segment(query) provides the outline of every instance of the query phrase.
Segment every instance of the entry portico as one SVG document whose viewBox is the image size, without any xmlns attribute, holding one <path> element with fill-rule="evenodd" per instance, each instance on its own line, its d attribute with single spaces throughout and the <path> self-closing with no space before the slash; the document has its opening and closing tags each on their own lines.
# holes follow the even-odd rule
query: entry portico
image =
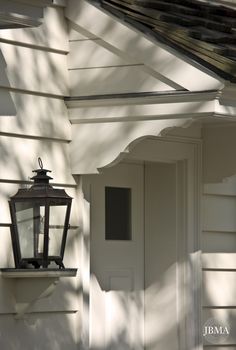
<svg viewBox="0 0 236 350">
<path fill-rule="evenodd" d="M 83 330 L 84 340 L 88 347 L 114 349 L 203 349 L 202 325 L 209 315 L 218 315 L 209 305 L 209 300 L 215 296 L 211 288 L 213 275 L 216 271 L 212 264 L 211 257 L 217 261 L 226 255 L 224 249 L 214 251 L 209 232 L 218 232 L 215 215 L 221 198 L 216 194 L 210 207 L 205 207 L 205 201 L 209 201 L 210 177 L 222 143 L 228 137 L 228 143 L 220 149 L 226 155 L 233 136 L 228 133 L 231 127 L 233 134 L 236 112 L 234 98 L 234 84 L 165 43 L 153 39 L 144 31 L 138 31 L 136 27 L 109 12 L 109 7 L 103 8 L 99 5 L 81 1 L 77 13 L 71 0 L 66 12 L 70 25 L 72 38 L 79 41 L 71 46 L 70 61 L 74 84 L 71 97 L 65 99 L 72 127 L 71 158 L 72 173 L 81 175 L 84 208 L 86 256 L 84 263 L 86 293 L 84 318 L 88 321 Z M 121 189 L 131 189 L 132 238 L 126 240 L 106 239 L 106 188 Z M 82 42 L 84 47 L 92 49 L 93 55 L 83 60 L 83 55 L 76 64 L 76 54 Z M 88 75 L 84 76 L 85 88 L 78 86 L 75 67 L 85 67 Z M 235 173 L 235 166 L 224 158 L 226 165 L 217 181 Z M 223 130 L 213 162 L 214 135 L 218 135 Z M 87 95 L 86 84 L 91 80 L 97 92 Z M 134 68 L 139 71 L 126 78 L 122 74 L 128 65 L 130 74 Z M 226 263 L 222 262 L 222 274 L 216 278 L 223 278 Z M 209 224 L 207 217 L 210 210 L 214 211 Z M 233 255 L 228 255 L 229 266 L 232 267 Z M 88 18 L 98 18 L 96 24 Z M 95 71 L 100 73 L 97 83 Z M 105 64 L 110 73 L 106 75 Z M 222 223 L 226 220 L 221 213 Z M 219 234 L 214 241 L 220 241 Z M 225 206 L 230 205 L 225 198 Z"/>
<path fill-rule="evenodd" d="M 38 156 L 42 158 L 46 167 L 53 170 L 55 186 L 64 188 L 74 198 L 64 266 L 78 267 L 79 274 L 69 281 L 61 280 L 51 298 L 40 300 L 26 310 L 25 319 L 15 320 L 17 306 L 14 297 L 21 295 L 16 283 L 0 278 L 0 348 L 7 350 L 31 349 L 88 350 L 206 350 L 210 344 L 202 334 L 202 327 L 208 319 L 216 318 L 230 323 L 232 331 L 223 344 L 212 344 L 218 350 L 229 350 L 236 345 L 235 261 L 236 241 L 236 166 L 235 39 L 236 19 L 234 1 L 166 0 L 102 0 L 98 2 L 79 0 L 18 0 L 10 1 L 0 0 L 10 10 L 21 9 L 30 16 L 22 21 L 12 11 L 11 22 L 6 23 L 0 18 L 8 27 L 0 32 L 0 62 L 2 74 L 0 78 L 0 151 L 1 250 L 0 263 L 2 267 L 14 267 L 10 238 L 10 220 L 7 199 L 21 186 L 29 186 L 28 178 Z M 15 28 L 30 25 L 37 25 L 41 20 L 42 25 L 37 28 Z M 29 291 L 35 293 L 32 282 L 28 281 Z"/>
</svg>

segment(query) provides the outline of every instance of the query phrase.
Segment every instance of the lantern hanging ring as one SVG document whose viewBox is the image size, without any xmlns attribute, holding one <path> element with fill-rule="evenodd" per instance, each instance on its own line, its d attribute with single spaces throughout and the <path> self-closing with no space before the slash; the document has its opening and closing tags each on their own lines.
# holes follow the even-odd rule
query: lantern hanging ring
<svg viewBox="0 0 236 350">
<path fill-rule="evenodd" d="M 40 168 L 43 169 L 43 163 L 41 158 L 39 156 L 38 159 L 38 163 Z"/>
</svg>

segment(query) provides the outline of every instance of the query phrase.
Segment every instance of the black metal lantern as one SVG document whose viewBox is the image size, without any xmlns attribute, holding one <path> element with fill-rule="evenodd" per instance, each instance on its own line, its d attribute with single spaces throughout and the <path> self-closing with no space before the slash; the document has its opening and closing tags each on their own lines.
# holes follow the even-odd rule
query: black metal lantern
<svg viewBox="0 0 236 350">
<path fill-rule="evenodd" d="M 17 193 L 11 197 L 9 203 L 12 223 L 11 230 L 12 243 L 16 268 L 47 268 L 51 263 L 60 267 L 58 268 L 64 268 L 63 259 L 69 222 L 72 198 L 66 194 L 65 189 L 55 189 L 48 183 L 52 178 L 46 174 L 51 171 L 43 169 L 42 159 L 38 158 L 40 169 L 34 170 L 36 175 L 31 178 L 34 182 L 32 186 L 28 189 L 19 189 Z"/>
</svg>

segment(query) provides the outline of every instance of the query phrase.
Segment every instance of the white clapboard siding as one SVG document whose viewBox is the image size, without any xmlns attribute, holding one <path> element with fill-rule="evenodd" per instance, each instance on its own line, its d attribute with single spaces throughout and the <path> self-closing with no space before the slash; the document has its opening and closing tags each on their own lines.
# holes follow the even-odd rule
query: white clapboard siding
<svg viewBox="0 0 236 350">
<path fill-rule="evenodd" d="M 7 109 L 5 104 L 0 104 L 0 130 L 1 133 L 11 133 L 23 135 L 34 136 L 60 138 L 66 140 L 71 140 L 71 127 L 68 118 L 67 110 L 62 99 L 41 96 L 30 94 L 23 94 L 19 92 L 9 92 L 5 89 L 0 89 L 0 99 L 6 102 L 6 93 L 9 100 Z"/>
<path fill-rule="evenodd" d="M 229 177 L 236 173 L 235 160 L 235 155 L 233 151 L 231 152 L 230 150 L 236 150 L 236 129 L 233 124 L 229 127 L 222 126 L 214 127 L 208 127 L 203 130 L 204 143 L 203 152 L 203 158 L 204 180 L 206 184 L 222 183 L 223 187 L 225 187 L 225 180 Z"/>
<path fill-rule="evenodd" d="M 228 344 L 236 344 L 236 333 L 235 334 L 236 324 L 236 310 L 234 309 L 230 310 L 230 312 L 226 309 L 204 309 L 202 313 L 202 320 L 203 326 L 207 320 L 214 318 L 212 319 L 215 319 L 220 320 L 225 327 L 226 325 L 229 332 L 229 336 L 222 341 L 223 345 L 225 346 Z M 218 346 L 217 346 L 213 348 L 217 350 L 222 349 L 222 350 L 229 349 L 236 349 L 236 345 L 235 346 L 235 347 L 225 348 L 226 347 L 218 348 Z M 208 345 L 210 343 L 206 341 L 203 336 L 204 343 Z"/>
<path fill-rule="evenodd" d="M 76 184 L 71 174 L 69 156 L 69 144 L 64 142 L 35 139 L 30 139 L 22 137 L 16 137 L 0 136 L 0 148 L 1 152 L 0 165 L 0 179 L 23 180 L 27 179 L 32 174 L 32 170 L 38 165 L 37 161 L 38 157 L 42 158 L 45 168 L 53 169 L 53 174 L 54 182 L 65 184 Z"/>
<path fill-rule="evenodd" d="M 121 66 L 117 67 L 96 68 L 86 69 L 70 70 L 69 75 L 70 87 L 72 96 L 85 95 L 105 94 L 134 92 L 157 91 L 168 91 L 173 89 L 170 86 L 152 77 L 148 74 L 141 71 L 138 66 Z"/>
<path fill-rule="evenodd" d="M 5 76 L 0 76 L 0 86 L 45 93 L 63 95 L 68 95 L 68 88 L 66 65 L 66 55 L 58 53 L 27 47 L 12 44 L 0 43 L 0 51 L 6 63 L 6 67 L 1 63 L 1 69 L 6 73 L 7 81 Z"/>
<path fill-rule="evenodd" d="M 1 245 L 0 250 L 0 267 L 14 267 L 14 263 L 9 225 L 11 224 L 8 202 L 10 196 L 14 195 L 20 187 L 29 186 L 29 178 L 33 175 L 32 170 L 38 168 L 37 158 L 41 156 L 45 168 L 52 170 L 53 184 L 64 188 L 69 195 L 73 197 L 72 208 L 64 261 L 66 268 L 78 268 L 80 264 L 80 236 L 77 185 L 71 174 L 69 155 L 69 144 L 71 137 L 71 129 L 63 97 L 68 94 L 68 77 L 67 62 L 68 42 L 67 23 L 64 17 L 63 8 L 57 7 L 46 8 L 43 24 L 37 28 L 4 30 L 0 32 L 0 66 L 1 70 L 0 85 L 0 204 L 1 211 L 0 224 Z M 49 297 L 36 302 L 29 311 L 28 321 L 15 321 L 14 317 L 16 310 L 16 293 L 21 282 L 0 277 L 0 349 L 33 349 L 36 343 L 39 350 L 59 349 L 77 350 L 80 336 L 80 299 L 77 292 L 80 284 L 80 275 L 72 278 L 61 278 L 53 294 Z M 23 303 L 29 301 L 27 296 L 34 288 L 36 298 L 38 285 L 30 278 L 25 290 Z"/>
<path fill-rule="evenodd" d="M 44 17 L 42 23 L 39 27 L 35 28 L 16 29 L 2 30 L 0 32 L 0 41 L 4 40 L 11 41 L 24 45 L 44 47 L 50 49 L 62 51 L 68 51 L 67 26 L 64 17 L 63 9 L 57 8 L 47 7 L 44 11 Z"/>
<path fill-rule="evenodd" d="M 221 306 L 234 307 L 236 303 L 236 271 L 224 271 L 226 270 L 221 271 L 215 270 L 217 271 L 203 271 L 203 306 L 214 306 L 218 307 Z"/>
<path fill-rule="evenodd" d="M 222 253 L 214 253 L 216 252 L 208 253 L 202 253 L 202 266 L 203 268 L 214 269 L 236 269 L 236 250 L 235 248 L 233 253 L 224 252 Z"/>
<path fill-rule="evenodd" d="M 204 231 L 223 232 L 236 232 L 236 197 L 207 195 L 204 197 L 203 204 L 204 216 L 203 229 Z"/>
<path fill-rule="evenodd" d="M 203 232 L 202 249 L 203 252 L 214 253 L 220 252 L 228 253 L 232 253 L 236 252 L 236 233 L 221 232 L 205 232 L 207 231 Z"/>
<path fill-rule="evenodd" d="M 204 322 L 211 318 L 215 318 L 220 319 L 226 323 L 230 322 L 229 321 L 229 315 L 227 309 L 225 308 L 220 309 L 204 308 L 202 312 L 202 316 L 203 322 Z M 230 315 L 230 320 L 231 318 L 233 322 L 232 325 L 232 330 L 236 329 L 236 309 L 232 309 Z M 232 332 L 234 337 L 236 337 L 236 333 L 234 332 Z M 236 343 L 236 339 L 234 339 L 234 343 Z"/>
<path fill-rule="evenodd" d="M 202 314 L 202 325 L 211 318 L 215 318 L 235 329 L 236 325 L 236 310 L 235 312 L 236 303 L 236 210 L 235 181 L 233 176 L 232 179 L 218 183 L 204 184 L 203 207 L 202 258 L 202 265 L 203 269 L 202 280 L 202 303 L 203 307 Z M 214 350 L 236 349 L 236 336 L 233 330 L 224 342 L 224 348 L 219 345 L 210 346 L 209 342 L 203 337 L 204 349 L 216 349 Z M 205 168 L 206 173 L 211 174 L 212 168 L 210 163 L 208 163 L 208 168 Z M 231 344 L 230 349 L 226 345 Z"/>
<path fill-rule="evenodd" d="M 236 196 L 236 176 L 234 175 L 230 177 L 225 179 L 224 180 L 224 181 L 220 183 L 215 183 L 205 184 L 204 187 L 204 192 L 206 195 L 231 196 Z"/>
<path fill-rule="evenodd" d="M 57 314 L 45 313 L 47 314 L 40 314 L 35 316 L 31 315 L 31 326 L 24 326 L 23 321 L 17 321 L 10 315 L 3 316 L 0 320 L 0 325 L 1 331 L 0 338 L 0 342 L 2 349 L 35 349 L 35 344 L 37 344 L 37 349 L 51 350 L 52 349 L 61 349 L 78 350 L 78 329 L 80 328 L 79 317 L 79 313 L 66 313 L 62 312 Z M 9 348 L 9 340 L 11 343 L 11 347 Z"/>
<path fill-rule="evenodd" d="M 17 111 L 16 112 L 16 107 L 14 103 L 11 95 L 8 89 L 0 89 L 0 117 L 4 116 L 5 117 L 9 116 L 11 117 L 16 115 Z M 1 117 L 0 120 L 2 119 Z M 11 119 L 12 121 L 12 118 Z"/>
</svg>

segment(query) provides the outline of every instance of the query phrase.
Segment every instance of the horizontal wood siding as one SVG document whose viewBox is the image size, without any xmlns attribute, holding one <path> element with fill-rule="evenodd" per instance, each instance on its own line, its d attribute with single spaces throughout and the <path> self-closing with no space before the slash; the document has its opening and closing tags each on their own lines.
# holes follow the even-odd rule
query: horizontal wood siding
<svg viewBox="0 0 236 350">
<path fill-rule="evenodd" d="M 67 73 L 65 69 L 66 65 L 66 58 L 65 54 L 57 53 L 30 47 L 25 47 L 10 43 L 0 43 L 0 48 L 3 59 L 7 64 L 5 68 L 2 64 L 1 66 L 1 70 L 5 71 L 6 76 L 1 76 L 0 81 L 0 87 L 9 87 L 17 89 L 42 93 L 61 95 L 68 95 L 68 90 Z"/>
<path fill-rule="evenodd" d="M 67 109 L 62 99 L 19 92 L 15 92 L 4 89 L 0 89 L 0 102 L 2 96 L 2 101 L 6 103 L 6 98 L 8 98 L 7 104 L 1 104 L 0 111 L 0 129 L 1 133 L 10 133 L 20 135 L 25 135 L 35 137 L 56 138 L 64 140 L 71 140 L 71 129 L 69 121 L 68 123 Z"/>
<path fill-rule="evenodd" d="M 210 124 L 203 129 L 203 175 L 204 179 L 203 190 L 203 221 L 202 244 L 202 265 L 203 269 L 202 282 L 202 304 L 203 308 L 202 313 L 202 324 L 212 318 L 217 318 L 221 323 L 230 326 L 230 335 L 220 344 L 216 342 L 214 346 L 203 337 L 204 344 L 206 345 L 205 349 L 225 350 L 236 349 L 236 271 L 236 165 L 234 152 L 236 144 L 236 129 L 233 125 L 229 126 L 220 124 L 211 127 Z"/>
<path fill-rule="evenodd" d="M 204 231 L 217 232 L 236 232 L 236 197 L 219 196 L 207 195 L 204 200 Z"/>
<path fill-rule="evenodd" d="M 67 24 L 64 18 L 64 12 L 62 8 L 52 8 L 48 7 L 44 12 L 44 17 L 42 25 L 36 28 L 18 29 L 8 29 L 0 31 L 0 42 L 5 40 L 17 43 L 26 46 L 41 47 L 45 47 L 46 50 L 53 50 L 68 52 L 69 47 L 68 43 L 67 32 Z"/>
<path fill-rule="evenodd" d="M 1 345 L 3 349 L 11 349 L 24 348 L 33 349 L 37 343 L 37 348 L 47 350 L 64 348 L 72 350 L 77 350 L 79 345 L 77 345 L 79 322 L 77 313 L 66 313 L 60 312 L 59 314 L 52 313 L 35 314 L 32 318 L 35 323 L 33 327 L 31 323 L 31 331 L 30 326 L 26 327 L 28 331 L 24 332 L 24 327 L 22 327 L 22 321 L 17 321 L 10 315 L 3 315 L 0 319 L 0 326 L 4 335 L 2 339 Z M 15 335 L 18 334 L 18 336 L 13 336 L 13 331 Z M 78 323 L 78 327 L 74 326 Z M 11 344 L 9 348 L 9 340 Z"/>
<path fill-rule="evenodd" d="M 43 25 L 37 28 L 27 29 L 0 30 L 0 66 L 1 70 L 0 85 L 0 206 L 1 210 L 0 223 L 1 246 L 0 251 L 0 267 L 14 267 L 9 225 L 11 224 L 8 203 L 9 197 L 15 194 L 19 187 L 25 187 L 29 186 L 32 170 L 38 167 L 37 158 L 41 157 L 45 167 L 52 170 L 53 183 L 57 186 L 64 187 L 67 193 L 73 197 L 72 211 L 64 262 L 66 267 L 80 267 L 80 244 L 78 220 L 77 185 L 71 174 L 69 155 L 69 144 L 71 137 L 71 128 L 63 98 L 68 92 L 68 74 L 67 65 L 68 41 L 67 24 L 64 18 L 63 9 L 59 7 L 51 7 L 46 10 Z M 16 322 L 14 318 L 15 312 L 15 294 L 17 287 L 16 282 L 0 277 L 0 348 L 12 350 L 17 348 L 26 349 L 34 349 L 36 343 L 39 350 L 64 349 L 73 350 L 77 349 L 80 336 L 80 298 L 77 292 L 80 281 L 79 277 L 61 279 L 54 293 L 51 297 L 40 300 L 29 310 L 28 321 L 20 320 Z"/>
<path fill-rule="evenodd" d="M 236 326 L 236 310 L 234 309 L 228 310 L 230 309 L 204 309 L 203 312 L 203 322 L 205 322 L 210 319 L 215 318 L 221 320 L 226 324 L 224 325 L 230 325 L 230 334 L 227 339 L 227 342 L 222 344 L 222 346 L 213 345 L 206 342 L 205 343 L 206 346 L 205 349 L 224 350 L 235 350 L 236 346 L 234 345 L 236 342 L 236 336 L 235 332 Z M 229 344 L 232 346 L 227 346 L 227 344 Z"/>
<path fill-rule="evenodd" d="M 230 180 L 228 184 L 224 183 L 216 185 L 212 184 L 204 186 L 203 211 L 204 215 L 203 222 L 202 245 L 202 258 L 203 274 L 202 283 L 203 287 L 202 296 L 202 303 L 203 307 L 202 314 L 202 324 L 211 318 L 216 318 L 227 325 L 231 325 L 231 335 L 224 340 L 224 347 L 216 346 L 212 346 L 203 336 L 203 342 L 207 349 L 223 350 L 228 349 L 227 343 L 231 345 L 229 349 L 236 348 L 236 337 L 235 333 L 236 321 L 236 315 L 235 311 L 236 307 L 236 198 L 234 190 L 230 192 L 234 187 Z"/>
</svg>

